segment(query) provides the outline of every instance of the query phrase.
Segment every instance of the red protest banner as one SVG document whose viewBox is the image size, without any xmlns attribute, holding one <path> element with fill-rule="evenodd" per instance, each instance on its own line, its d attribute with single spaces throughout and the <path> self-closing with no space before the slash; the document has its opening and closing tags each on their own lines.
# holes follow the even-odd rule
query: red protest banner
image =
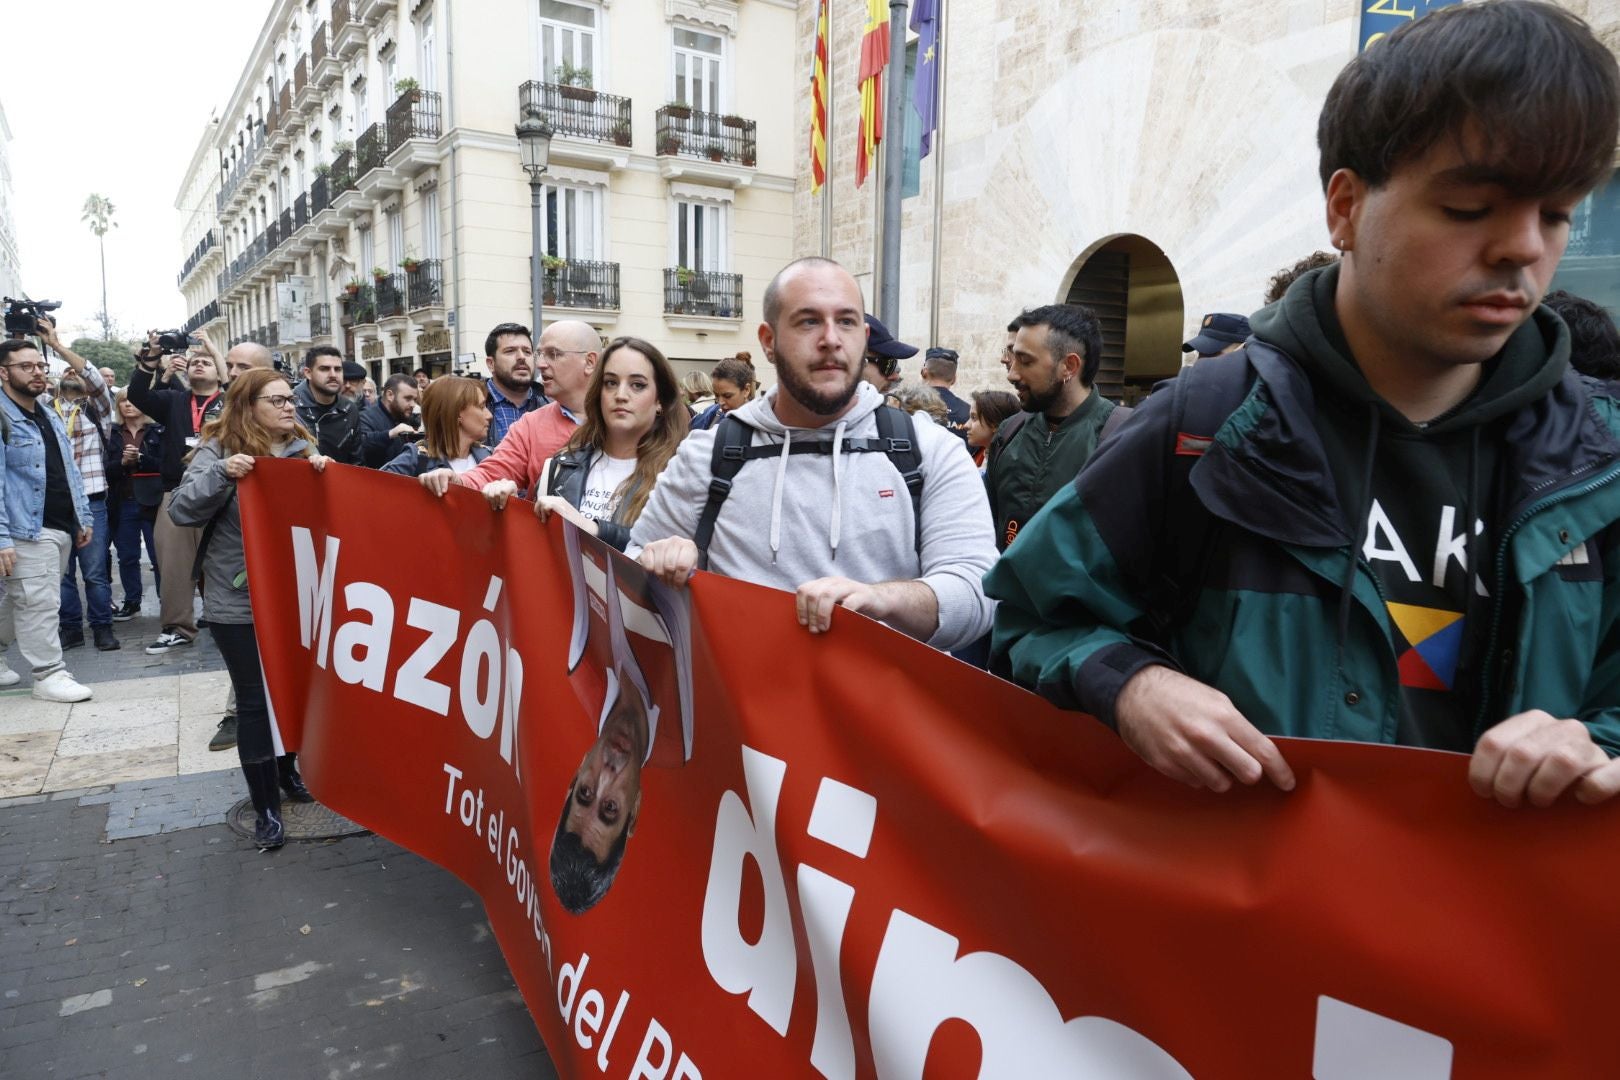
<svg viewBox="0 0 1620 1080">
<path fill-rule="evenodd" d="M 701 574 L 686 592 L 665 590 L 591 539 L 540 526 L 523 503 L 494 514 L 470 491 L 435 500 L 410 481 L 349 468 L 263 460 L 241 487 L 256 625 L 276 718 L 322 802 L 453 871 L 477 890 L 541 1034 L 565 1076 L 661 1079 L 704 1076 L 951 1077 L 1590 1077 L 1610 1074 L 1610 976 L 1620 950 L 1608 937 L 1620 819 L 1609 807 L 1509 811 L 1473 796 L 1459 755 L 1351 744 L 1284 742 L 1299 787 L 1199 794 L 1152 773 L 1103 728 L 848 612 L 814 639 L 795 625 L 791 596 Z"/>
</svg>

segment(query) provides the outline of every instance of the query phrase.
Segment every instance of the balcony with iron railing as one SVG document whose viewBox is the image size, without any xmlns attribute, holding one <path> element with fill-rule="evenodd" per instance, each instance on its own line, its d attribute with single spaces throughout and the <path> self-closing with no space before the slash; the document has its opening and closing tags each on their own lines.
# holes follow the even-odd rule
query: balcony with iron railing
<svg viewBox="0 0 1620 1080">
<path fill-rule="evenodd" d="M 426 259 L 407 266 L 406 281 L 409 308 L 412 312 L 443 306 L 442 263 L 437 259 Z"/>
<path fill-rule="evenodd" d="M 318 174 L 315 179 L 310 190 L 310 211 L 312 216 L 318 214 L 330 206 L 330 179 L 328 174 Z"/>
<path fill-rule="evenodd" d="M 309 193 L 301 193 L 295 198 L 293 208 L 293 223 L 295 229 L 301 229 L 308 223 L 310 215 L 309 206 L 310 199 Z"/>
<path fill-rule="evenodd" d="M 560 308 L 620 311 L 620 264 L 612 262 L 570 259 L 558 266 L 549 267 L 544 270 L 543 300 L 546 305 Z"/>
<path fill-rule="evenodd" d="M 390 164 L 408 176 L 414 176 L 423 169 L 437 162 L 438 154 L 434 144 L 441 134 L 441 98 L 437 93 L 419 89 L 410 89 L 403 92 L 387 110 L 386 119 L 387 154 Z"/>
<path fill-rule="evenodd" d="M 399 274 L 391 274 L 374 278 L 374 295 L 378 320 L 393 318 L 403 318 L 406 313 L 405 278 Z"/>
<path fill-rule="evenodd" d="M 315 26 L 310 43 L 311 81 L 318 89 L 325 90 L 341 77 L 341 61 L 331 50 L 328 25 L 324 22 Z"/>
<path fill-rule="evenodd" d="M 742 275 L 711 271 L 697 271 L 682 267 L 664 268 L 664 311 L 666 315 L 681 315 L 733 319 L 740 319 L 742 315 Z"/>
<path fill-rule="evenodd" d="M 387 124 L 381 123 L 374 123 L 369 125 L 356 141 L 355 158 L 355 174 L 357 186 L 374 170 L 383 165 L 387 157 L 389 144 Z"/>
<path fill-rule="evenodd" d="M 278 245 L 285 243 L 290 239 L 294 229 L 294 216 L 291 207 L 282 210 L 277 223 L 278 227 Z"/>
<path fill-rule="evenodd" d="M 544 118 L 555 135 L 596 143 L 628 148 L 632 143 L 631 99 L 586 87 L 530 80 L 521 84 L 519 90 L 519 115 L 537 113 Z M 567 148 L 554 143 L 551 152 L 567 157 L 571 156 Z"/>
<path fill-rule="evenodd" d="M 363 285 L 346 292 L 341 301 L 340 325 L 350 327 L 374 323 L 376 319 L 376 307 L 372 287 Z"/>
<path fill-rule="evenodd" d="M 334 202 L 343 194 L 354 189 L 354 159 L 352 150 L 346 149 L 336 154 L 328 177 L 331 197 Z"/>
<path fill-rule="evenodd" d="M 302 101 L 306 91 L 310 85 L 309 78 L 309 59 L 307 55 L 301 55 L 294 68 L 293 81 L 293 96 Z"/>
<path fill-rule="evenodd" d="M 733 115 L 702 112 L 684 105 L 670 104 L 656 110 L 656 153 L 661 157 L 691 157 L 714 163 L 754 168 L 757 162 L 757 122 Z"/>
<path fill-rule="evenodd" d="M 211 229 L 187 257 L 183 264 L 182 270 L 177 277 L 177 284 L 182 285 L 191 274 L 204 260 L 217 245 L 215 233 Z"/>
<path fill-rule="evenodd" d="M 367 39 L 366 27 L 354 17 L 353 0 L 331 0 L 331 43 L 333 52 L 341 59 L 347 60 L 355 53 L 364 47 Z"/>
<path fill-rule="evenodd" d="M 323 302 L 310 305 L 310 330 L 312 337 L 327 337 L 332 335 L 332 331 L 329 305 Z"/>
</svg>

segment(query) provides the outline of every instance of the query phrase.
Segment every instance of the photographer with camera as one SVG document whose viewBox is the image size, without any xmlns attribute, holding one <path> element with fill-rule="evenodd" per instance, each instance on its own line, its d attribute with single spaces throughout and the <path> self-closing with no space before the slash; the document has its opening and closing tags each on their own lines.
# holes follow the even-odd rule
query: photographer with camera
<svg viewBox="0 0 1620 1080">
<path fill-rule="evenodd" d="M 388 378 L 377 401 L 365 407 L 361 413 L 360 424 L 362 464 L 368 468 L 379 469 L 405 451 L 412 441 L 423 437 L 415 422 L 419 392 L 414 377 L 399 372 Z"/>
<path fill-rule="evenodd" d="M 0 688 L 17 684 L 21 678 L 3 659 L 13 639 L 33 671 L 32 696 L 40 700 L 69 703 L 89 700 L 93 694 L 65 669 L 58 633 L 62 575 L 73 546 L 84 547 L 93 541 L 90 512 L 65 427 L 56 413 L 39 402 L 47 387 L 45 358 L 33 341 L 13 339 L 0 343 L 0 522 L 0 576 L 6 579 L 0 598 Z"/>
<path fill-rule="evenodd" d="M 92 543 L 71 552 L 62 579 L 59 635 L 63 651 L 84 645 L 84 623 L 88 621 L 96 649 L 105 652 L 121 648 L 112 628 L 113 615 L 110 564 L 110 544 L 113 532 L 108 504 L 109 474 L 118 464 L 108 459 L 114 407 L 111 393 L 100 372 L 59 341 L 53 316 L 39 316 L 39 333 L 44 344 L 68 364 L 49 403 L 66 428 L 89 507 L 88 523 L 93 529 Z M 85 598 L 81 605 L 78 580 L 82 572 Z"/>
<path fill-rule="evenodd" d="M 163 426 L 160 466 L 164 495 L 155 524 L 162 631 L 145 651 L 152 656 L 192 645 L 197 634 L 193 603 L 195 587 L 191 572 L 202 530 L 175 525 L 167 512 L 173 491 L 179 486 L 184 470 L 183 459 L 197 443 L 197 433 L 206 421 L 218 415 L 223 406 L 218 358 L 206 338 L 197 338 L 196 351 L 187 354 L 190 343 L 182 333 L 151 331 L 146 346 L 138 354 L 128 390 L 128 400 Z M 178 386 L 156 387 L 160 366 L 176 376 L 183 374 L 189 381 L 189 389 Z"/>
<path fill-rule="evenodd" d="M 360 410 L 354 401 L 344 396 L 345 364 L 341 351 L 334 346 L 324 345 L 309 349 L 304 360 L 304 380 L 293 390 L 298 421 L 316 438 L 320 455 L 343 464 L 360 464 Z"/>
</svg>

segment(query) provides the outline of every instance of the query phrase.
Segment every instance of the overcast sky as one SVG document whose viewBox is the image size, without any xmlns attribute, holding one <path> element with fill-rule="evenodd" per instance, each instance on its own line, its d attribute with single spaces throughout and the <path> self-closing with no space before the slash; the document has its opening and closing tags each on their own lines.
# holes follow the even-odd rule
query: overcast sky
<svg viewBox="0 0 1620 1080">
<path fill-rule="evenodd" d="M 108 302 L 118 329 L 173 328 L 191 315 L 174 281 L 184 261 L 175 198 L 209 116 L 224 109 L 273 0 L 164 0 L 159 4 L 133 4 L 116 0 L 58 0 L 54 3 L 7 3 L 4 34 L 7 44 L 0 66 L 0 96 L 14 139 L 10 147 L 23 285 L 31 297 L 62 301 L 63 337 L 99 336 L 100 278 L 96 238 L 80 220 L 85 197 L 98 192 L 115 203 L 117 227 L 106 236 Z"/>
</svg>

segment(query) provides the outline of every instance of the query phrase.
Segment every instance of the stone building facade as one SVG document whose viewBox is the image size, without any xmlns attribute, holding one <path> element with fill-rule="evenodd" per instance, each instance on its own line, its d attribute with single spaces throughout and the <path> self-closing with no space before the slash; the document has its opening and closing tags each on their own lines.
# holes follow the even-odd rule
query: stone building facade
<svg viewBox="0 0 1620 1080">
<path fill-rule="evenodd" d="M 916 195 L 904 201 L 899 336 L 917 345 L 948 344 L 963 355 L 958 389 L 1003 386 L 999 361 L 1007 320 L 1023 307 L 1080 298 L 1103 310 L 1112 367 L 1104 392 L 1129 397 L 1180 366 L 1179 346 L 1206 312 L 1255 310 L 1271 274 L 1328 243 L 1317 171 L 1315 124 L 1328 87 L 1359 46 L 1359 0 L 1150 0 L 1125 5 L 1106 0 L 943 0 L 945 18 L 942 110 L 943 186 L 937 184 L 935 156 L 922 160 Z M 831 255 L 852 269 L 874 299 L 879 185 L 854 186 L 858 92 L 856 74 L 864 0 L 832 0 L 833 120 L 830 139 Z M 1611 183 L 1593 211 L 1577 218 L 1564 274 L 1620 310 L 1620 184 Z M 823 252 L 823 198 L 810 194 L 806 151 L 794 203 L 795 252 Z M 1613 48 L 1620 49 L 1620 5 L 1604 0 L 1565 0 Z M 812 42 L 816 0 L 802 0 L 799 13 L 800 40 Z M 809 132 L 808 93 L 798 108 L 799 131 Z M 801 49 L 802 86 L 809 83 L 809 47 Z M 934 288 L 936 208 L 939 215 L 937 293 Z"/>
</svg>

